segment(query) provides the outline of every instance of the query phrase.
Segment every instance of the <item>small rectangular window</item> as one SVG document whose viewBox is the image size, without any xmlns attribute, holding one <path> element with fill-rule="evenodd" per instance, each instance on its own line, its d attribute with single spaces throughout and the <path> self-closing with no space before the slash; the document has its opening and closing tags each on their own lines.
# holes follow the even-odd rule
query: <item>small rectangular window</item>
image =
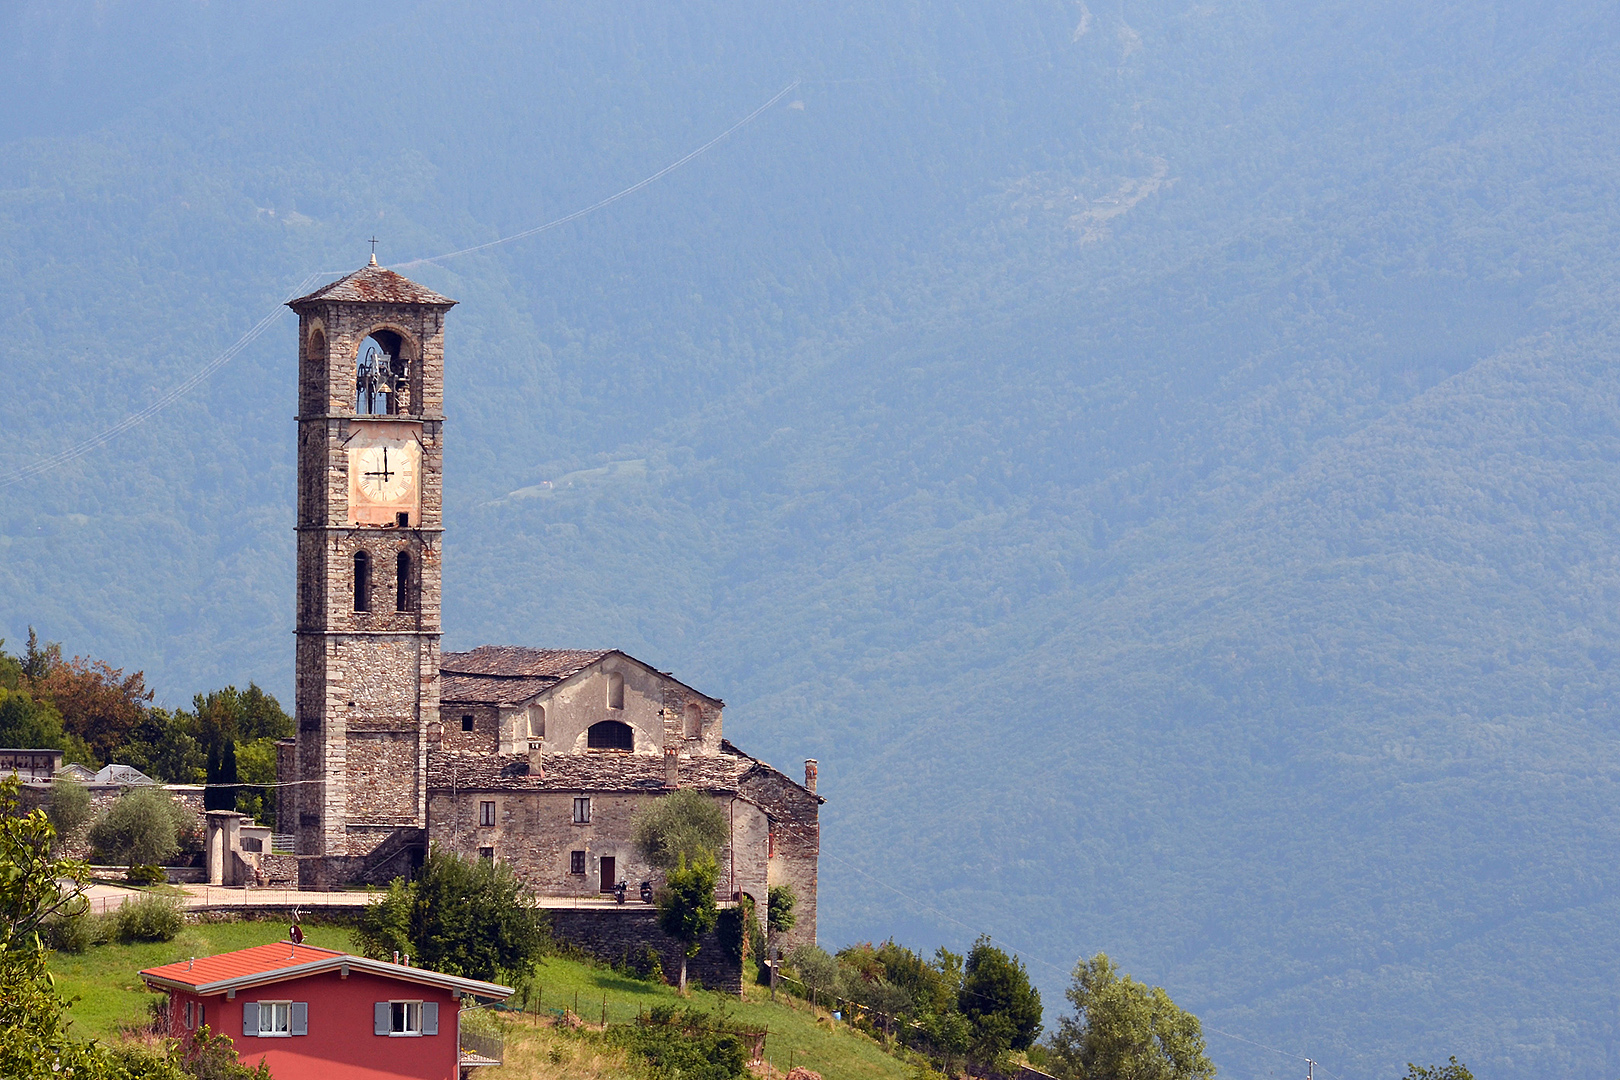
<svg viewBox="0 0 1620 1080">
<path fill-rule="evenodd" d="M 491 845 L 478 848 L 479 857 L 481 861 L 494 863 L 494 849 Z"/>
<path fill-rule="evenodd" d="M 582 850 L 570 851 L 570 866 L 569 873 L 575 875 L 584 875 L 586 872 L 586 852 Z"/>
<path fill-rule="evenodd" d="M 259 1033 L 260 1037 L 281 1036 L 291 1036 L 291 1001 L 273 1002 L 260 1001 L 258 1005 Z"/>
<path fill-rule="evenodd" d="M 461 717 L 462 729 L 465 732 L 470 732 L 474 730 L 474 716 L 470 714 L 465 714 Z"/>
<path fill-rule="evenodd" d="M 495 809 L 496 805 L 494 801 L 482 801 L 480 804 L 480 826 L 494 826 L 496 813 Z"/>
<path fill-rule="evenodd" d="M 573 822 L 581 824 L 589 823 L 591 819 L 591 801 L 589 797 L 579 797 L 574 799 Z"/>
<path fill-rule="evenodd" d="M 390 1003 L 390 1026 L 389 1035 L 394 1036 L 418 1036 L 422 1034 L 421 1013 L 423 1004 L 419 1001 L 396 1001 Z"/>
</svg>

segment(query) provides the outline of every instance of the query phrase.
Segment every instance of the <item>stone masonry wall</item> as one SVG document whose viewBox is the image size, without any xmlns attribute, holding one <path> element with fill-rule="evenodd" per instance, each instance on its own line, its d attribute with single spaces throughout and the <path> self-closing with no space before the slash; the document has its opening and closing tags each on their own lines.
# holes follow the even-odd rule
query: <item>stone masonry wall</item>
<svg viewBox="0 0 1620 1080">
<path fill-rule="evenodd" d="M 683 946 L 662 933 L 657 924 L 657 911 L 652 907 L 632 900 L 622 907 L 602 908 L 554 908 L 547 911 L 553 935 L 608 963 L 616 963 L 650 945 L 657 951 L 666 979 L 672 983 L 678 980 Z M 742 965 L 728 956 L 716 933 L 711 932 L 700 939 L 698 954 L 688 961 L 688 978 L 699 980 L 704 988 L 737 994 L 742 993 Z"/>
</svg>

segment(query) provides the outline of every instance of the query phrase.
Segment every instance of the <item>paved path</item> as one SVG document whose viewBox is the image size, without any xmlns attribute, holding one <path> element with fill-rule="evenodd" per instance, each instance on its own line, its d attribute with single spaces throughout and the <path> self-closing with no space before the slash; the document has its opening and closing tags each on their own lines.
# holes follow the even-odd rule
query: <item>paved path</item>
<svg viewBox="0 0 1620 1080">
<path fill-rule="evenodd" d="M 294 908 L 307 911 L 325 909 L 360 909 L 384 894 L 379 891 L 320 891 L 267 888 L 234 888 L 194 884 L 181 886 L 185 891 L 183 905 L 188 910 L 212 910 Z M 125 903 L 146 894 L 142 891 L 104 883 L 95 883 L 87 892 L 92 912 L 103 913 L 116 910 Z M 649 907 L 636 900 L 620 905 L 610 897 L 541 897 L 536 901 L 544 909 L 640 909 Z"/>
</svg>

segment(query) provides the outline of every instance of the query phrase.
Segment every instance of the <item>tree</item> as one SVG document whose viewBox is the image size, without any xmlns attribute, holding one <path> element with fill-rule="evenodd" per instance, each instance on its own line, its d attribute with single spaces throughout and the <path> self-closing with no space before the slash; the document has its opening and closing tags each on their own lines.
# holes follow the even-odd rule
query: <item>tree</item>
<svg viewBox="0 0 1620 1080">
<path fill-rule="evenodd" d="M 816 1003 L 817 995 L 824 993 L 831 995 L 836 991 L 840 972 L 837 960 L 817 945 L 807 944 L 795 948 L 789 956 L 789 961 L 799 979 L 810 993 L 812 1004 Z"/>
<path fill-rule="evenodd" d="M 685 788 L 654 800 L 637 813 L 633 822 L 633 842 L 650 864 L 669 872 L 684 862 L 693 867 L 704 860 L 715 861 L 728 836 L 728 825 L 724 814 L 715 800 L 695 789 Z"/>
<path fill-rule="evenodd" d="M 203 749 L 195 736 L 195 717 L 182 710 L 171 711 L 163 708 L 151 708 L 131 732 L 129 740 L 118 752 L 122 761 L 163 782 L 191 784 L 203 782 L 205 778 Z"/>
<path fill-rule="evenodd" d="M 711 857 L 689 866 L 683 857 L 677 866 L 667 872 L 665 884 L 656 895 L 659 925 L 665 934 L 683 945 L 678 989 L 683 995 L 686 991 L 688 959 L 698 954 L 700 937 L 715 928 L 719 917 L 713 893 L 718 879 L 718 866 Z"/>
<path fill-rule="evenodd" d="M 46 954 L 39 929 L 48 918 L 76 915 L 85 905 L 82 894 L 88 885 L 88 868 L 77 861 L 51 859 L 55 834 L 44 811 L 18 814 L 20 782 L 13 776 L 0 780 L 0 1075 L 10 1078 L 97 1077 L 103 1074 L 102 1062 L 94 1048 L 68 1039 L 63 1003 L 57 995 L 46 967 Z"/>
<path fill-rule="evenodd" d="M 1205 1080 L 1215 1075 L 1215 1067 L 1206 1057 L 1199 1019 L 1177 1007 L 1162 988 L 1146 986 L 1120 974 L 1106 955 L 1099 953 L 1090 960 L 1077 963 L 1066 997 L 1075 1010 L 1075 1015 L 1062 1017 L 1052 1043 L 1053 1066 L 1059 1076 L 1074 1080 Z"/>
<path fill-rule="evenodd" d="M 1447 1065 L 1424 1068 L 1408 1062 L 1408 1072 L 1404 1080 L 1473 1080 L 1473 1075 L 1467 1067 L 1459 1063 L 1453 1054 Z"/>
<path fill-rule="evenodd" d="M 66 732 L 84 739 L 98 761 L 110 761 L 143 718 L 153 693 L 145 687 L 143 672 L 127 675 L 102 661 L 77 656 L 69 663 L 61 663 L 59 653 L 35 655 L 32 641 L 29 660 L 24 663 L 24 672 L 41 671 L 39 676 L 29 675 L 29 688 L 35 695 L 51 702 L 60 713 Z"/>
<path fill-rule="evenodd" d="M 79 828 L 88 818 L 91 806 L 90 793 L 84 785 L 59 778 L 52 782 L 46 808 L 46 813 L 58 838 L 64 838 Z"/>
<path fill-rule="evenodd" d="M 773 936 L 790 931 L 796 923 L 796 894 L 790 885 L 783 884 L 769 887 L 767 894 L 767 927 Z"/>
<path fill-rule="evenodd" d="M 980 936 L 967 956 L 957 1009 L 968 1019 L 973 1031 L 972 1055 L 979 1061 L 990 1064 L 1009 1050 L 1026 1050 L 1040 1032 L 1042 1011 L 1039 993 L 1030 982 L 1022 963 L 990 944 L 988 936 Z"/>
<path fill-rule="evenodd" d="M 481 860 L 467 860 L 434 846 L 415 881 L 395 879 L 383 900 L 366 907 L 357 936 L 366 955 L 385 959 L 396 951 L 413 956 L 422 966 L 468 978 L 492 981 L 504 975 L 519 979 L 530 973 L 547 948 L 548 934 L 541 914 L 507 865 Z"/>
<path fill-rule="evenodd" d="M 162 863 L 178 852 L 183 835 L 192 823 L 190 815 L 178 802 L 161 789 L 153 787 L 141 787 L 129 790 L 114 802 L 91 826 L 89 837 L 92 847 L 115 863 L 130 866 Z"/>
<path fill-rule="evenodd" d="M 0 688 L 0 744 L 8 747 L 29 748 L 66 749 L 61 716 L 49 702 L 37 700 L 25 690 Z"/>
</svg>

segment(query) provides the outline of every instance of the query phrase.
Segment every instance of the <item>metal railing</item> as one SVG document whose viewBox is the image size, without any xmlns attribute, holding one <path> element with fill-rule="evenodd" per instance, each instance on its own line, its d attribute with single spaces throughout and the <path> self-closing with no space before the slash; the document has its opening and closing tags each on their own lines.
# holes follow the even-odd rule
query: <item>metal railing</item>
<svg viewBox="0 0 1620 1080">
<path fill-rule="evenodd" d="M 504 1061 L 504 1038 L 500 1035 L 462 1030 L 459 1034 L 459 1044 L 461 1055 L 464 1059 L 470 1057 L 498 1063 Z"/>
<path fill-rule="evenodd" d="M 270 852 L 280 854 L 296 854 L 295 838 L 294 834 L 272 834 Z"/>
</svg>

